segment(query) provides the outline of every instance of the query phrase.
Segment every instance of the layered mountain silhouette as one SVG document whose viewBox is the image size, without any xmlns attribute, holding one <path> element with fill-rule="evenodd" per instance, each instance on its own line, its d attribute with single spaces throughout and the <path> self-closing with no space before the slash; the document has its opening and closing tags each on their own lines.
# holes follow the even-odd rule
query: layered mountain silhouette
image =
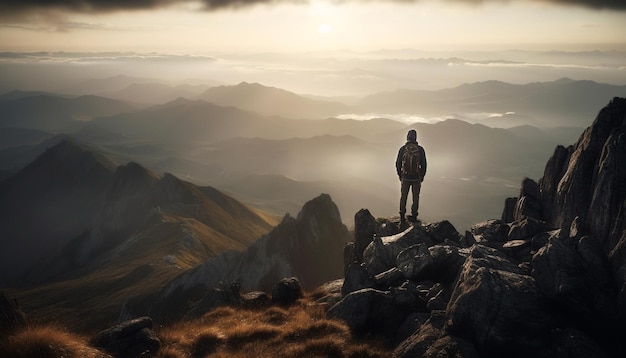
<svg viewBox="0 0 626 358">
<path fill-rule="evenodd" d="M 265 116 L 231 107 L 221 107 L 204 101 L 179 98 L 172 102 L 114 116 L 100 117 L 81 124 L 71 135 L 83 141 L 100 145 L 122 162 L 137 161 L 162 172 L 168 172 L 196 183 L 225 188 L 242 200 L 273 210 L 278 215 L 299 209 L 311 196 L 298 195 L 287 198 L 268 195 L 273 190 L 250 192 L 257 185 L 232 187 L 231 183 L 256 175 L 284 176 L 293 181 L 305 192 L 326 192 L 335 197 L 345 219 L 362 206 L 363 200 L 375 212 L 396 211 L 397 203 L 392 199 L 397 193 L 395 173 L 391 165 L 408 129 L 418 129 L 421 144 L 427 148 L 429 160 L 438 165 L 431 166 L 429 177 L 430 189 L 424 191 L 425 212 L 431 213 L 433 218 L 447 217 L 462 227 L 467 227 L 477 220 L 494 215 L 499 211 L 499 196 L 509 195 L 519 176 L 539 177 L 542 169 L 541 163 L 546 160 L 555 144 L 575 141 L 579 128 L 538 129 L 534 127 L 518 127 L 507 130 L 497 129 L 456 120 L 449 120 L 434 124 L 417 124 L 410 126 L 386 118 L 363 121 L 334 119 L 312 120 L 297 120 Z M 15 171 L 30 162 L 50 144 L 33 145 L 25 137 L 21 144 L 17 140 L 13 146 L 0 151 L 0 169 Z M 449 205 L 460 196 L 468 203 L 455 205 L 456 213 L 451 214 Z M 478 202 L 482 203 L 480 212 L 474 208 Z"/>
<path fill-rule="evenodd" d="M 1 278 L 3 287 L 37 287 L 31 297 L 37 298 L 42 291 L 54 295 L 56 291 L 73 290 L 77 293 L 76 300 L 103 299 L 102 295 L 89 296 L 89 282 L 98 282 L 98 286 L 108 282 L 113 286 L 106 292 L 112 294 L 139 285 L 137 293 L 146 294 L 168 276 L 172 279 L 182 268 L 190 268 L 219 253 L 228 250 L 242 250 L 277 223 L 275 218 L 252 209 L 210 187 L 198 187 L 168 174 L 160 176 L 135 163 L 119 166 L 98 151 L 71 140 L 64 140 L 49 149 L 22 170 L 0 184 L 0 194 Z M 136 267 L 142 280 L 138 282 L 133 279 L 122 280 L 120 273 Z M 120 298 L 119 304 L 129 297 Z M 50 304 L 46 299 L 41 305 Z"/>
<path fill-rule="evenodd" d="M 586 127 L 590 118 L 594 118 L 596 109 L 604 106 L 608 98 L 626 95 L 626 86 L 607 85 L 591 81 L 578 81 L 565 78 L 551 82 L 542 82 L 519 85 L 496 81 L 489 81 L 466 84 L 453 88 L 434 91 L 400 90 L 375 94 L 364 98 L 357 107 L 362 110 L 386 113 L 422 113 L 422 115 L 439 116 L 454 113 L 502 113 L 513 112 L 519 115 L 530 115 L 531 120 L 523 124 L 538 125 L 544 127 L 567 126 Z M 504 118 L 504 123 L 497 126 L 510 127 Z"/>
<path fill-rule="evenodd" d="M 22 92 L 18 94 L 10 92 L 0 97 L 0 128 L 26 128 L 50 131 L 64 131 L 73 130 L 81 121 L 91 119 L 98 116 L 105 116 L 134 110 L 134 107 L 125 102 L 97 96 L 87 95 L 71 98 L 49 94 L 34 93 L 30 94 Z"/>
<path fill-rule="evenodd" d="M 234 106 L 246 110 L 270 116 L 279 116 L 287 118 L 306 119 L 318 119 L 332 117 L 349 112 L 349 107 L 343 103 L 316 100 L 310 99 L 282 89 L 264 86 L 257 83 L 251 83 L 243 82 L 234 86 L 224 86 L 214 87 L 201 94 L 199 98 L 221 106 Z"/>
</svg>

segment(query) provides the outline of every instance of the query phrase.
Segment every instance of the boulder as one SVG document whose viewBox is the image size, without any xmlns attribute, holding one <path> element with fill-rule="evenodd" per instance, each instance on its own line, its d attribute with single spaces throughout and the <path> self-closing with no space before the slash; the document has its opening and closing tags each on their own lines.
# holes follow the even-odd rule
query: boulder
<svg viewBox="0 0 626 358">
<path fill-rule="evenodd" d="M 510 198 L 506 198 L 504 204 L 504 208 L 501 217 L 501 221 L 505 223 L 510 223 L 514 221 L 515 219 L 514 213 L 515 211 L 515 207 L 517 204 L 518 198 L 516 197 L 508 197 Z"/>
<path fill-rule="evenodd" d="M 242 304 L 248 307 L 262 307 L 266 306 L 271 302 L 271 298 L 266 292 L 262 291 L 253 291 L 251 292 L 243 293 L 240 295 Z"/>
<path fill-rule="evenodd" d="M 447 318 L 446 327 L 449 333 L 468 337 L 481 355 L 498 356 L 536 356 L 549 345 L 549 334 L 555 326 L 555 321 L 545 306 L 533 278 L 519 273 L 520 269 L 504 257 L 496 255 L 476 255 L 479 250 L 472 250 L 472 254 L 465 262 L 457 284 L 454 289 L 446 311 Z"/>
<path fill-rule="evenodd" d="M 426 307 L 426 299 L 422 296 L 415 283 L 407 280 L 403 284 L 398 287 L 393 287 L 390 291 L 395 302 L 402 310 L 409 312 L 424 311 Z"/>
<path fill-rule="evenodd" d="M 437 282 L 450 282 L 455 278 L 465 258 L 455 246 L 439 245 L 428 247 L 424 244 L 419 244 L 408 247 L 397 255 L 396 264 L 397 268 L 402 272 L 407 279 L 418 280 L 429 280 Z"/>
<path fill-rule="evenodd" d="M 304 297 L 303 296 L 302 288 L 298 279 L 294 277 L 290 277 L 281 279 L 272 289 L 272 297 L 271 301 L 276 304 L 283 305 L 288 305 L 292 304 L 300 298 Z"/>
<path fill-rule="evenodd" d="M 317 288 L 315 292 L 311 295 L 315 298 L 315 303 L 323 306 L 328 308 L 333 306 L 343 298 L 341 291 L 343 286 L 344 280 L 342 279 L 332 281 L 328 282 Z"/>
<path fill-rule="evenodd" d="M 447 240 L 454 242 L 458 244 L 461 243 L 461 239 L 462 237 L 455 228 L 448 220 L 442 221 L 426 225 L 424 229 L 433 242 L 439 244 L 443 243 Z"/>
<path fill-rule="evenodd" d="M 489 220 L 484 222 L 476 224 L 470 228 L 470 232 L 474 237 L 477 242 L 506 242 L 508 239 L 509 226 L 500 220 Z"/>
<path fill-rule="evenodd" d="M 376 275 L 388 270 L 396 266 L 396 257 L 401 251 L 412 245 L 429 241 L 421 227 L 417 226 L 409 226 L 407 229 L 395 235 L 384 237 L 375 237 L 365 250 L 363 256 L 364 262 L 368 270 L 372 275 Z"/>
<path fill-rule="evenodd" d="M 435 311 L 425 323 L 420 325 L 417 331 L 398 345 L 394 351 L 394 357 L 401 358 L 423 357 L 436 358 L 444 357 L 467 358 L 480 358 L 471 342 L 465 339 L 447 334 L 444 327 L 446 319 L 445 315 L 443 311 Z"/>
<path fill-rule="evenodd" d="M 533 266 L 532 275 L 535 279 L 539 290 L 548 298 L 554 301 L 557 306 L 581 324 L 587 326 L 598 327 L 614 320 L 618 311 L 616 296 L 612 286 L 608 262 L 598 251 L 598 247 L 594 247 L 594 239 L 590 237 L 584 237 L 577 242 L 572 238 L 552 240 L 535 254 L 532 261 Z"/>
<path fill-rule="evenodd" d="M 350 328 L 352 332 L 359 336 L 364 336 L 370 334 L 379 335 L 391 339 L 395 336 L 396 331 L 402 323 L 407 313 L 400 309 L 396 303 L 391 292 L 367 288 L 349 294 L 328 310 L 327 317 L 339 319 L 346 323 Z"/>
<path fill-rule="evenodd" d="M 374 278 L 369 273 L 365 264 L 356 262 L 349 266 L 345 277 L 341 291 L 342 295 L 344 296 L 352 292 L 365 288 L 372 288 L 376 287 L 376 282 Z"/>
<path fill-rule="evenodd" d="M 539 220 L 543 218 L 543 208 L 538 184 L 530 178 L 524 178 L 521 184 L 519 196 L 516 205 L 515 205 L 513 214 L 514 220 L 522 220 L 528 218 L 538 219 Z"/>
<path fill-rule="evenodd" d="M 365 249 L 371 242 L 376 232 L 377 226 L 376 220 L 367 209 L 360 209 L 355 215 L 354 222 L 355 220 L 354 239 L 354 260 L 357 262 L 363 262 L 363 252 Z"/>
<path fill-rule="evenodd" d="M 118 358 L 148 357 L 156 355 L 160 347 L 161 342 L 152 329 L 153 323 L 151 317 L 143 317 L 126 321 L 100 332 L 89 341 L 93 347 L 101 349 Z"/>
<path fill-rule="evenodd" d="M 553 228 L 551 224 L 544 221 L 539 220 L 532 217 L 526 217 L 510 224 L 510 228 L 507 237 L 508 237 L 508 241 L 513 240 L 527 240 L 532 239 L 535 235 L 552 230 Z"/>
</svg>

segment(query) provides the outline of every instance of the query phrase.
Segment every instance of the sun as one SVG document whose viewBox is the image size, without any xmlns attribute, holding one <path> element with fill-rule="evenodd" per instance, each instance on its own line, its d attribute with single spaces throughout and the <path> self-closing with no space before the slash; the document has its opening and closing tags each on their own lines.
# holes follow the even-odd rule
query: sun
<svg viewBox="0 0 626 358">
<path fill-rule="evenodd" d="M 331 32 L 332 34 L 332 27 L 330 24 L 326 23 L 321 23 L 318 27 L 318 33 L 322 34 L 323 35 L 329 35 Z"/>
</svg>

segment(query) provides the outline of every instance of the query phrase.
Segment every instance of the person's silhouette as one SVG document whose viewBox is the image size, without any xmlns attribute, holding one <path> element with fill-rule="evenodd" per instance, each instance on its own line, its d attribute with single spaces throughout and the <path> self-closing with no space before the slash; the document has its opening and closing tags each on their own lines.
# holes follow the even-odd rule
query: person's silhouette
<svg viewBox="0 0 626 358">
<path fill-rule="evenodd" d="M 412 189 L 412 196 L 411 215 L 408 219 L 413 222 L 417 220 L 419 205 L 419 197 L 421 188 L 421 184 L 425 176 L 427 164 L 424 148 L 417 143 L 417 132 L 413 129 L 408 131 L 407 136 L 407 142 L 399 149 L 396 161 L 396 171 L 401 182 L 400 215 L 401 223 L 405 223 L 406 207 L 409 189 Z"/>
</svg>

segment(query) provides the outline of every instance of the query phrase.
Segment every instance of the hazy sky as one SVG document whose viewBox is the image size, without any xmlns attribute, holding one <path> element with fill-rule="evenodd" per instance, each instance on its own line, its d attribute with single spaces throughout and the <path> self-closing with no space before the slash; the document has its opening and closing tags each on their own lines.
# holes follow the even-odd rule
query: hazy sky
<svg viewBox="0 0 626 358">
<path fill-rule="evenodd" d="M 174 53 L 208 54 L 217 51 L 260 52 L 269 51 L 295 51 L 364 50 L 412 48 L 427 50 L 509 49 L 622 50 L 626 49 L 626 0 L 400 0 L 396 1 L 290 0 L 117 0 L 0 0 L 0 51 L 152 51 Z"/>
</svg>

